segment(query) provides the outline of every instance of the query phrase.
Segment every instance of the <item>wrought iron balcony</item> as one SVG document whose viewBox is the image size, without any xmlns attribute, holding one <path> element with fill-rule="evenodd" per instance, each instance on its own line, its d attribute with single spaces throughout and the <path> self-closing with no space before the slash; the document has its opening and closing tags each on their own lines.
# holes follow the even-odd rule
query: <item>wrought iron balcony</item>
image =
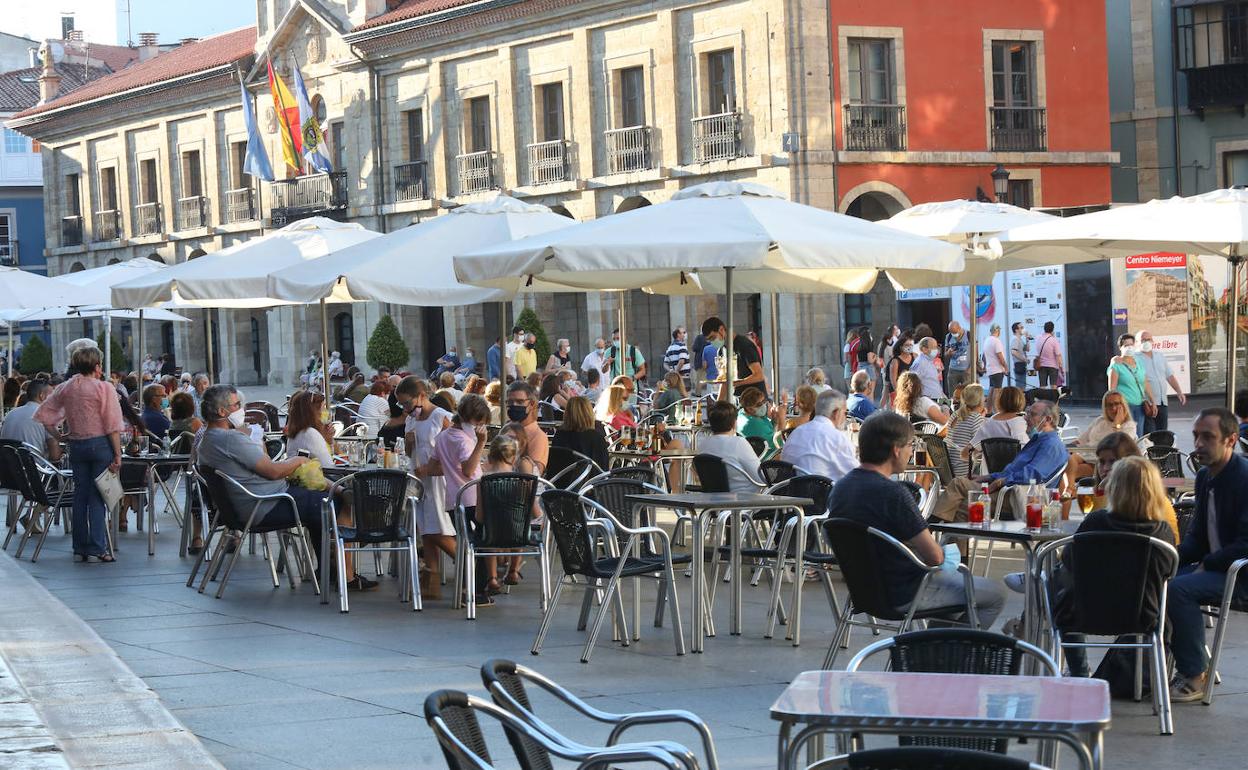
<svg viewBox="0 0 1248 770">
<path fill-rule="evenodd" d="M 569 144 L 565 139 L 527 144 L 527 150 L 529 173 L 529 181 L 531 185 L 540 185 L 568 181 L 571 177 L 569 163 Z"/>
<path fill-rule="evenodd" d="M 183 198 L 177 200 L 176 229 L 180 231 L 207 227 L 209 223 L 209 201 L 207 197 L 202 195 Z"/>
<path fill-rule="evenodd" d="M 1047 143 L 1046 110 L 1042 107 L 990 107 L 991 138 L 992 152 L 1013 152 L 1046 151 Z"/>
<path fill-rule="evenodd" d="M 494 169 L 494 151 L 487 150 L 460 155 L 456 157 L 456 163 L 458 182 L 458 194 L 466 194 L 484 191 L 496 188 Z"/>
<path fill-rule="evenodd" d="M 61 224 L 61 230 L 60 245 L 64 247 L 81 245 L 83 241 L 83 219 L 81 215 L 70 216 L 62 217 Z"/>
<path fill-rule="evenodd" d="M 647 126 L 635 126 L 605 131 L 604 137 L 606 145 L 609 174 L 625 173 L 649 169 L 651 165 L 651 128 Z"/>
<path fill-rule="evenodd" d="M 694 158 L 695 163 L 705 163 L 718 160 L 732 159 L 740 156 L 740 116 L 736 111 L 692 118 L 692 131 Z"/>
<path fill-rule="evenodd" d="M 162 229 L 162 217 L 161 204 L 157 202 L 137 204 L 134 208 L 133 224 L 135 237 L 159 234 Z"/>
<path fill-rule="evenodd" d="M 425 200 L 429 198 L 429 190 L 427 180 L 427 164 L 424 160 L 400 164 L 396 164 L 393 169 L 394 175 L 395 201 L 399 202 Z"/>
<path fill-rule="evenodd" d="M 114 209 L 93 212 L 93 241 L 102 242 L 116 240 L 122 236 L 122 224 L 121 211 Z"/>
<path fill-rule="evenodd" d="M 1243 116 L 1248 99 L 1248 16 L 1242 1 L 1214 2 L 1206 0 L 1199 3 L 1173 3 L 1176 65 L 1186 79 L 1188 108 L 1203 116 L 1204 109 L 1212 107 L 1237 107 Z"/>
<path fill-rule="evenodd" d="M 849 151 L 906 151 L 907 145 L 905 107 L 901 105 L 883 104 L 846 104 L 844 108 L 844 121 L 845 149 Z"/>
<path fill-rule="evenodd" d="M 270 183 L 270 207 L 272 224 L 279 227 L 296 220 L 317 215 L 328 215 L 347 208 L 347 175 L 345 171 L 312 174 Z"/>
<path fill-rule="evenodd" d="M 248 187 L 226 191 L 225 196 L 225 204 L 222 213 L 222 224 L 230 224 L 251 221 L 256 219 L 255 199 L 253 189 Z"/>
<path fill-rule="evenodd" d="M 19 242 L 15 239 L 13 240 L 0 240 L 0 265 L 7 266 L 17 266 L 19 263 Z"/>
<path fill-rule="evenodd" d="M 1208 107 L 1238 107 L 1242 113 L 1248 101 L 1248 63 L 1240 62 L 1183 70 L 1187 86 L 1187 106 L 1195 112 L 1202 113 Z"/>
</svg>

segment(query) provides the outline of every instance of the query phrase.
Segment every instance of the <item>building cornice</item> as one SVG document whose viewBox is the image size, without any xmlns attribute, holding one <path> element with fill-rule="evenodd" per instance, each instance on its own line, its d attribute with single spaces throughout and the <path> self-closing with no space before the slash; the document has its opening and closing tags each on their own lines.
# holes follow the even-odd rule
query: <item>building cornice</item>
<svg viewBox="0 0 1248 770">
<path fill-rule="evenodd" d="M 886 164 L 939 165 L 993 165 L 999 163 L 1007 165 L 1114 165 L 1120 163 L 1120 153 L 1111 151 L 999 152 L 979 151 L 917 151 L 893 152 L 845 151 L 837 152 L 836 161 L 843 164 Z"/>
</svg>

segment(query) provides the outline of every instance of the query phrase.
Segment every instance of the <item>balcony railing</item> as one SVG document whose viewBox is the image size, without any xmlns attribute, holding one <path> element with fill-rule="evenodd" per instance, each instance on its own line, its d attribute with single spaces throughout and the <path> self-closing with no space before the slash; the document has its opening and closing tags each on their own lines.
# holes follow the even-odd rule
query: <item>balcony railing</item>
<svg viewBox="0 0 1248 770">
<path fill-rule="evenodd" d="M 114 209 L 93 212 L 93 241 L 100 242 L 116 240 L 122 236 L 122 226 L 121 211 Z"/>
<path fill-rule="evenodd" d="M 225 204 L 221 213 L 223 224 L 230 224 L 255 220 L 256 216 L 254 192 L 251 187 L 228 190 L 225 194 Z"/>
<path fill-rule="evenodd" d="M 347 176 L 345 170 L 303 176 L 275 182 L 270 185 L 270 204 L 271 216 L 274 226 L 282 226 L 291 221 L 345 209 L 347 205 Z"/>
<path fill-rule="evenodd" d="M 157 202 L 137 204 L 134 208 L 134 233 L 136 237 L 159 234 L 162 229 L 162 217 L 161 204 Z"/>
<path fill-rule="evenodd" d="M 1046 147 L 1046 110 L 1042 107 L 990 107 L 991 138 L 992 152 L 1013 152 L 1044 151 Z"/>
<path fill-rule="evenodd" d="M 177 214 L 176 223 L 178 231 L 203 228 L 209 225 L 209 201 L 207 197 L 201 195 L 182 198 L 177 201 Z"/>
<path fill-rule="evenodd" d="M 635 126 L 605 131 L 604 135 L 607 151 L 608 173 L 613 174 L 645 170 L 651 168 L 651 128 L 647 126 Z"/>
<path fill-rule="evenodd" d="M 83 219 L 81 215 L 73 215 L 71 216 L 62 217 L 61 224 L 61 234 L 60 243 L 61 247 L 77 246 L 81 245 L 83 241 Z"/>
<path fill-rule="evenodd" d="M 527 144 L 527 150 L 529 173 L 529 181 L 531 185 L 540 185 L 568 181 L 570 177 L 569 156 L 569 144 L 565 139 Z"/>
<path fill-rule="evenodd" d="M 844 110 L 845 149 L 851 151 L 906 151 L 906 130 L 905 107 L 901 105 L 881 104 L 846 104 Z"/>
<path fill-rule="evenodd" d="M 19 263 L 19 244 L 17 240 L 0 240 L 0 265 L 7 266 L 17 266 Z"/>
<path fill-rule="evenodd" d="M 692 118 L 692 130 L 694 161 L 700 163 L 737 158 L 740 154 L 740 116 L 735 112 L 730 112 Z"/>
<path fill-rule="evenodd" d="M 459 194 L 466 194 L 488 190 L 496 188 L 494 172 L 494 151 L 487 150 L 456 156 L 456 163 Z"/>
<path fill-rule="evenodd" d="M 1187 86 L 1187 106 L 1193 111 L 1202 114 L 1207 107 L 1242 107 L 1248 103 L 1248 63 L 1238 62 L 1183 70 Z"/>
<path fill-rule="evenodd" d="M 394 165 L 395 202 L 426 200 L 430 197 L 427 181 L 427 165 L 424 160 Z"/>
</svg>

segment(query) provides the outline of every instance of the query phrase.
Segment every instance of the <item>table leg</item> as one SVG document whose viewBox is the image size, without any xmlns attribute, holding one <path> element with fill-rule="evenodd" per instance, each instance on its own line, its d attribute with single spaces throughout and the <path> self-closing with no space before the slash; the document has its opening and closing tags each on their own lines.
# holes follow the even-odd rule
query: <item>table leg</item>
<svg viewBox="0 0 1248 770">
<path fill-rule="evenodd" d="M 741 574 L 741 531 L 744 519 L 744 511 L 735 510 L 730 512 L 729 520 L 730 532 L 730 557 L 731 591 L 732 603 L 731 607 L 730 630 L 731 635 L 739 636 L 742 632 L 742 600 L 743 596 Z"/>
<path fill-rule="evenodd" d="M 781 723 L 779 732 L 778 747 L 777 768 L 781 770 L 785 767 L 785 764 L 791 728 L 792 724 L 786 721 Z"/>
<path fill-rule="evenodd" d="M 328 519 L 328 502 L 323 502 L 321 506 L 321 528 L 322 532 L 320 552 L 318 556 L 321 575 L 320 583 L 321 591 L 321 604 L 328 604 L 329 599 L 328 544 L 331 534 Z M 340 591 L 346 590 L 345 586 L 339 586 Z"/>
<path fill-rule="evenodd" d="M 704 572 L 705 526 L 704 512 L 693 511 L 690 528 L 691 532 L 692 557 L 691 561 L 692 573 L 692 629 L 691 652 L 701 654 L 704 650 L 704 635 L 705 631 L 704 616 L 705 610 L 703 588 L 705 579 Z"/>
<path fill-rule="evenodd" d="M 788 626 L 792 639 L 792 643 L 795 648 L 800 645 L 800 630 L 802 611 L 802 598 L 805 574 L 803 556 L 806 545 L 806 525 L 804 519 L 804 513 L 799 507 L 796 511 L 796 533 L 794 579 L 794 594 L 791 605 L 792 609 Z M 783 562 L 784 553 L 779 553 L 776 560 L 777 566 Z M 780 569 L 777 570 L 776 580 L 781 580 Z"/>
<path fill-rule="evenodd" d="M 155 493 L 156 485 L 154 480 L 156 475 L 154 465 L 149 464 L 147 468 L 146 480 L 147 484 L 147 499 L 148 525 L 148 547 L 149 557 L 154 555 L 156 520 L 156 508 Z"/>
<path fill-rule="evenodd" d="M 641 580 L 639 576 L 631 579 L 632 595 L 632 603 L 633 641 L 640 641 L 641 613 Z M 634 503 L 633 510 L 633 526 L 643 526 L 640 514 L 642 506 Z M 640 537 L 632 548 L 631 553 L 623 554 L 625 556 L 640 557 L 641 553 Z"/>
<path fill-rule="evenodd" d="M 1030 643 L 1040 646 L 1037 638 L 1039 634 L 1037 612 L 1037 608 L 1041 600 L 1038 594 L 1039 588 L 1034 578 L 1033 571 L 1035 550 L 1030 543 L 1022 543 L 1025 552 L 1024 571 L 1024 592 L 1025 600 L 1022 618 L 1023 624 L 1023 639 Z M 1037 662 L 1030 656 L 1026 656 L 1024 673 L 1030 675 L 1036 674 L 1038 666 Z"/>
</svg>

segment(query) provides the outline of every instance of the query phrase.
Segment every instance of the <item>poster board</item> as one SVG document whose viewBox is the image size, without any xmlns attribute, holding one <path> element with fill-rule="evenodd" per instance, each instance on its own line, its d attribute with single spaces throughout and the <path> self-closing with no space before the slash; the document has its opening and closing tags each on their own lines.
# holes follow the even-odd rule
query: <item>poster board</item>
<svg viewBox="0 0 1248 770">
<path fill-rule="evenodd" d="M 1187 256 L 1183 254 L 1158 252 L 1130 256 L 1125 259 L 1128 328 L 1136 334 L 1145 329 L 1152 333 L 1154 355 L 1161 354 L 1165 357 L 1184 392 L 1191 392 L 1191 363 L 1188 333 L 1189 298 Z M 1167 386 L 1168 392 L 1173 393 L 1173 386 Z"/>
<path fill-rule="evenodd" d="M 1007 322 L 1002 325 L 1007 329 L 1016 322 L 1023 322 L 1027 334 L 1034 338 L 1029 360 L 1036 355 L 1034 340 L 1041 336 L 1045 323 L 1053 321 L 1055 334 L 1060 344 L 1063 360 L 1069 368 L 1068 347 L 1066 339 L 1065 270 L 1063 266 L 1046 266 L 1029 269 L 1010 271 L 1005 274 L 1007 307 L 1006 312 Z M 1026 388 L 1039 387 L 1038 374 L 1029 366 Z"/>
</svg>

